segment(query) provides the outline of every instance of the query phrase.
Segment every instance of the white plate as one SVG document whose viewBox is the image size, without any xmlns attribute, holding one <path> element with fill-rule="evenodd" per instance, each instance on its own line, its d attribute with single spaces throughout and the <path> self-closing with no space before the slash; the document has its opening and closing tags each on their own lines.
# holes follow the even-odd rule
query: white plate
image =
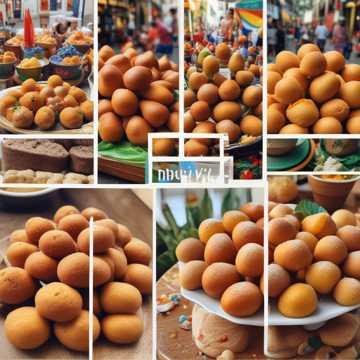
<svg viewBox="0 0 360 360">
<path fill-rule="evenodd" d="M 353 306 L 342 306 L 336 303 L 334 299 L 330 296 L 322 296 L 317 299 L 319 300 L 317 309 L 315 313 L 307 317 L 299 318 L 292 318 L 286 317 L 279 312 L 276 305 L 276 301 L 272 300 L 269 301 L 269 325 L 288 326 L 302 325 L 303 326 L 316 324 L 323 323 L 329 320 L 354 310 L 360 308 L 360 304 Z"/>
<path fill-rule="evenodd" d="M 220 300 L 209 297 L 202 289 L 196 290 L 188 290 L 181 287 L 181 293 L 183 297 L 196 304 L 202 307 L 207 311 L 211 313 L 216 315 L 236 324 L 256 326 L 264 326 L 264 316 L 261 308 L 256 314 L 248 317 L 236 317 L 231 315 L 227 313 L 220 307 Z M 184 264 L 179 261 L 179 267 L 180 271 Z"/>
<path fill-rule="evenodd" d="M 40 188 L 35 190 L 35 188 L 34 187 L 34 191 L 30 191 L 26 192 L 27 191 L 21 192 L 22 191 L 17 192 L 11 191 L 6 191 L 6 189 L 0 189 L 0 196 L 4 196 L 12 198 L 32 198 L 42 196 L 55 191 L 58 189 L 50 188 L 43 188 L 45 189 Z M 11 184 L 8 185 L 10 186 L 6 186 L 6 184 L 4 184 L 6 187 L 11 188 Z M 29 186 L 27 187 L 32 188 L 32 184 L 28 184 Z M 46 185 L 45 183 L 44 186 Z"/>
<path fill-rule="evenodd" d="M 235 317 L 227 313 L 221 308 L 219 300 L 212 298 L 205 294 L 203 290 L 196 290 L 192 291 L 181 288 L 181 292 L 182 296 L 194 303 L 195 303 L 202 307 L 207 311 L 225 319 L 233 323 L 244 325 L 259 326 L 264 326 L 264 320 L 263 311 L 259 310 L 257 313 L 252 316 L 246 317 Z"/>
<path fill-rule="evenodd" d="M 0 114 L 0 126 L 6 130 L 14 134 L 45 134 L 43 133 L 50 134 L 71 134 L 75 135 L 82 134 L 93 134 L 93 126 L 94 122 L 93 121 L 83 124 L 80 128 L 76 129 L 64 129 L 58 120 L 56 124 L 52 129 L 44 131 L 40 130 L 37 126 L 34 126 L 30 129 L 24 129 L 16 127 L 4 116 Z M 20 85 L 15 86 L 1 90 L 0 93 L 0 98 L 6 95 L 9 91 L 18 89 L 22 86 Z M 87 89 L 83 91 L 85 91 L 89 99 L 91 100 L 89 93 L 92 89 Z M 47 84 L 47 82 L 43 81 L 38 81 L 37 84 Z"/>
</svg>

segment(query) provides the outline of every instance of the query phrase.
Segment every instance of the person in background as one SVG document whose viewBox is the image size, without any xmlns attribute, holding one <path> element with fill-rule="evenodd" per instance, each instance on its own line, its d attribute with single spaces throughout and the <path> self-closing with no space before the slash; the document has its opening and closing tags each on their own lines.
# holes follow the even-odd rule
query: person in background
<svg viewBox="0 0 360 360">
<path fill-rule="evenodd" d="M 275 50 L 276 46 L 276 31 L 277 21 L 275 20 L 273 20 L 268 29 L 267 38 L 268 36 L 268 52 L 269 56 L 275 56 L 276 54 Z"/>
<path fill-rule="evenodd" d="M 53 29 L 54 36 L 57 42 L 58 47 L 62 47 L 61 46 L 65 39 L 67 35 L 67 32 L 69 28 L 70 24 L 66 19 L 65 17 L 61 16 L 57 18 L 54 24 Z"/>
<path fill-rule="evenodd" d="M 150 50 L 154 50 L 156 46 L 157 41 L 159 36 L 158 27 L 157 29 L 156 21 L 152 21 L 148 30 L 148 49 Z"/>
<path fill-rule="evenodd" d="M 345 23 L 342 19 L 342 21 L 338 22 L 334 27 L 332 35 L 332 40 L 335 50 L 340 51 L 338 52 L 343 52 L 346 44 L 347 37 L 346 34 Z"/>
<path fill-rule="evenodd" d="M 163 21 L 158 18 L 156 19 L 156 23 L 158 34 L 159 39 L 158 43 L 156 47 L 156 53 L 160 55 L 166 55 L 171 56 L 173 51 L 173 47 L 174 33 L 176 27 L 177 29 L 177 25 L 174 14 L 176 15 L 176 9 L 172 8 L 167 16 L 166 15 Z"/>
<path fill-rule="evenodd" d="M 172 8 L 170 11 L 170 12 L 172 19 L 172 31 L 174 43 L 177 44 L 178 32 L 178 27 L 177 12 L 175 8 Z"/>
<path fill-rule="evenodd" d="M 285 49 L 285 32 L 280 22 L 277 23 L 276 34 L 276 54 L 277 54 L 283 50 Z"/>
<path fill-rule="evenodd" d="M 133 36 L 134 33 L 136 28 L 135 19 L 135 15 L 133 13 L 129 13 L 128 20 L 128 26 L 127 24 L 128 32 L 129 36 Z"/>
<path fill-rule="evenodd" d="M 315 30 L 315 33 L 316 43 L 322 52 L 324 51 L 326 43 L 326 40 L 328 35 L 328 31 L 322 19 L 317 26 Z"/>
<path fill-rule="evenodd" d="M 295 31 L 294 35 L 296 50 L 298 49 L 301 39 L 301 25 L 298 20 L 295 26 Z"/>
<path fill-rule="evenodd" d="M 353 44 L 351 39 L 347 34 L 346 39 L 346 40 L 344 48 L 344 55 L 345 59 L 349 60 L 351 56 L 353 48 Z"/>
<path fill-rule="evenodd" d="M 234 24 L 234 9 L 230 8 L 227 13 L 225 18 L 223 18 L 220 22 L 220 34 L 224 39 L 224 41 L 231 41 Z"/>
</svg>

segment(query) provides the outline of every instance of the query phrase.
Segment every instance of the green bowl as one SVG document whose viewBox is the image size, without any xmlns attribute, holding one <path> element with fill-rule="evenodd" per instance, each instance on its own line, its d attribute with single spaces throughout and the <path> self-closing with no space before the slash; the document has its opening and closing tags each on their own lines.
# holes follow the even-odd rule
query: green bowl
<svg viewBox="0 0 360 360">
<path fill-rule="evenodd" d="M 81 78 L 82 74 L 82 63 L 75 65 L 68 65 L 58 64 L 51 61 L 50 62 L 53 73 L 58 75 L 65 81 L 71 81 L 78 80 Z"/>
<path fill-rule="evenodd" d="M 68 45 L 71 45 L 75 47 L 79 52 L 83 54 L 87 53 L 92 46 L 93 45 L 88 44 L 84 44 L 80 45 L 70 44 L 68 42 Z"/>
<path fill-rule="evenodd" d="M 45 58 L 39 60 L 41 65 L 39 66 L 41 67 L 26 68 L 22 68 L 18 66 L 16 66 L 16 70 L 20 80 L 24 81 L 30 78 L 34 79 L 35 81 L 39 81 L 41 77 L 44 68 L 48 66 L 49 64 L 49 60 Z"/>
<path fill-rule="evenodd" d="M 13 76 L 13 75 L 15 71 L 15 64 L 16 60 L 10 63 L 0 63 L 0 79 L 8 79 Z"/>
<path fill-rule="evenodd" d="M 21 81 L 24 81 L 30 78 L 34 79 L 35 81 L 39 81 L 41 77 L 42 71 L 42 66 L 34 68 L 22 68 L 18 66 L 17 65 L 16 70 L 18 75 Z"/>
<path fill-rule="evenodd" d="M 309 154 L 311 148 L 311 144 L 308 139 L 304 139 L 304 141 L 300 140 L 295 148 L 291 152 L 281 156 L 267 156 L 268 171 L 285 171 L 294 167 L 304 161 Z"/>
</svg>

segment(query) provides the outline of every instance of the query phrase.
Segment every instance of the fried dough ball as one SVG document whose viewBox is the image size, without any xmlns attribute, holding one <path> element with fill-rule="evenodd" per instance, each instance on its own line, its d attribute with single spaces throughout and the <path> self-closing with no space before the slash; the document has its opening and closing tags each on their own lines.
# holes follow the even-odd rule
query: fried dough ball
<svg viewBox="0 0 360 360">
<path fill-rule="evenodd" d="M 221 306 L 224 310 L 226 312 L 234 316 L 240 316 L 244 317 L 253 315 L 258 311 L 261 306 L 263 302 L 263 296 L 260 290 L 256 285 L 252 283 L 247 281 L 242 281 L 244 282 L 239 282 L 232 285 L 226 289 L 221 298 Z"/>
<path fill-rule="evenodd" d="M 81 212 L 75 207 L 70 205 L 66 205 L 61 207 L 55 213 L 53 218 L 54 222 L 58 224 L 61 219 L 68 215 L 74 214 L 78 214 Z"/>
<path fill-rule="evenodd" d="M 105 284 L 101 291 L 100 297 L 100 301 L 102 309 L 107 313 L 112 314 L 135 314 L 142 305 L 142 298 L 141 294 L 137 288 L 132 285 L 126 283 L 120 282 L 112 282 Z"/>
<path fill-rule="evenodd" d="M 31 254 L 39 250 L 38 249 L 35 245 L 29 243 L 23 242 L 16 242 L 11 244 L 10 245 L 6 251 L 6 256 L 9 262 L 12 266 L 23 268 L 26 260 Z"/>
<path fill-rule="evenodd" d="M 248 243 L 252 243 L 263 244 L 263 230 L 258 226 L 254 223 L 250 221 L 242 221 L 235 226 L 232 233 L 232 238 L 236 248 L 238 250 L 244 245 Z"/>
<path fill-rule="evenodd" d="M 307 216 L 302 222 L 302 230 L 311 233 L 320 239 L 326 236 L 331 235 L 335 235 L 337 230 L 336 224 L 335 223 L 329 214 L 325 213 L 318 213 L 313 215 Z"/>
<path fill-rule="evenodd" d="M 301 240 L 305 242 L 305 243 L 309 248 L 311 252 L 312 253 L 313 253 L 317 243 L 318 243 L 318 238 L 309 232 L 302 231 L 297 233 L 295 238 Z"/>
<path fill-rule="evenodd" d="M 118 224 L 118 236 L 117 240 L 119 245 L 123 247 L 129 242 L 131 241 L 132 237 L 131 231 L 126 226 L 122 224 Z"/>
<path fill-rule="evenodd" d="M 313 287 L 318 293 L 323 294 L 329 294 L 341 278 L 341 271 L 339 267 L 333 263 L 329 261 L 319 261 L 314 263 L 307 269 L 305 277 L 307 283 Z"/>
<path fill-rule="evenodd" d="M 250 203 L 243 204 L 240 208 L 240 212 L 241 211 L 247 215 L 250 219 L 251 221 L 255 222 L 257 221 L 264 216 L 264 209 L 263 205 L 250 202 Z"/>
<path fill-rule="evenodd" d="M 263 271 L 264 253 L 263 247 L 261 245 L 254 243 L 248 243 L 241 247 L 237 254 L 236 259 L 236 268 L 239 273 L 244 276 L 253 277 L 257 277 L 261 275 Z"/>
<path fill-rule="evenodd" d="M 285 217 L 287 215 L 291 215 L 295 212 L 290 207 L 284 204 L 277 204 L 270 210 L 269 215 L 270 219 Z"/>
<path fill-rule="evenodd" d="M 360 228 L 356 226 L 350 225 L 346 225 L 338 229 L 337 235 L 340 239 L 344 241 L 348 250 L 349 251 L 353 251 L 360 250 Z"/>
<path fill-rule="evenodd" d="M 101 324 L 101 328 L 105 337 L 110 341 L 117 344 L 129 344 L 137 342 L 140 338 L 144 330 L 144 326 L 143 321 L 138 315 L 130 314 L 114 314 L 112 315 L 108 315 L 103 318 Z"/>
<path fill-rule="evenodd" d="M 31 254 L 26 260 L 24 266 L 25 270 L 34 278 L 44 281 L 48 282 L 49 281 L 53 281 L 57 279 L 57 268 L 58 264 L 57 260 L 52 258 L 40 251 L 38 251 Z"/>
<path fill-rule="evenodd" d="M 351 277 L 353 277 L 359 280 L 360 280 L 360 251 L 358 250 L 359 251 L 354 251 L 349 253 L 343 265 L 343 270 L 345 274 Z"/>
<path fill-rule="evenodd" d="M 90 220 L 92 217 L 94 220 L 95 221 L 108 218 L 108 216 L 103 210 L 93 207 L 87 207 L 89 208 L 85 208 L 81 213 L 87 220 Z"/>
<path fill-rule="evenodd" d="M 52 320 L 58 322 L 66 322 L 72 320 L 81 314 L 83 303 L 82 298 L 79 292 L 67 285 L 60 282 L 53 282 L 46 285 L 38 291 L 35 297 L 35 306 L 40 315 L 49 320 Z"/>
<path fill-rule="evenodd" d="M 30 241 L 27 234 L 25 229 L 19 229 L 14 231 L 10 234 L 9 240 L 11 242 L 9 243 L 22 242 L 30 243 Z"/>
<path fill-rule="evenodd" d="M 335 223 L 338 229 L 347 225 L 351 225 L 355 226 L 356 224 L 356 218 L 354 214 L 350 211 L 345 209 L 339 209 L 334 212 L 331 216 Z"/>
<path fill-rule="evenodd" d="M 202 284 L 202 276 L 207 266 L 205 262 L 200 260 L 193 260 L 186 263 L 184 267 L 181 269 L 179 277 L 180 285 L 184 288 L 189 290 L 193 290 L 201 288 Z"/>
<path fill-rule="evenodd" d="M 188 238 L 181 241 L 176 248 L 176 256 L 178 260 L 186 263 L 187 262 L 194 260 L 202 260 L 204 257 L 204 252 L 205 248 L 204 243 L 199 240 L 200 239 L 192 238 Z"/>
<path fill-rule="evenodd" d="M 141 240 L 134 238 L 131 241 L 126 244 L 124 248 L 124 252 L 127 258 L 128 263 L 138 263 L 142 264 L 147 265 L 151 262 L 152 256 L 152 251 L 150 246 L 145 242 Z"/>
<path fill-rule="evenodd" d="M 206 244 L 204 253 L 204 257 L 205 261 L 208 265 L 214 263 L 219 262 L 223 262 L 233 264 L 235 260 L 236 254 L 236 249 L 232 240 L 226 233 L 218 233 L 211 236 Z"/>
<path fill-rule="evenodd" d="M 70 235 L 67 232 L 59 230 L 51 230 L 41 235 L 39 242 L 39 249 L 45 254 L 56 259 L 60 259 L 76 251 L 76 246 L 74 241 Z"/>
<path fill-rule="evenodd" d="M 71 214 L 64 217 L 59 221 L 58 225 L 58 229 L 67 232 L 73 239 L 77 239 L 78 236 L 82 230 L 89 227 L 89 223 L 88 221 L 83 215 L 79 214 Z"/>
<path fill-rule="evenodd" d="M 202 279 L 202 287 L 206 294 L 214 298 L 220 298 L 224 291 L 231 285 L 239 281 L 240 281 L 240 276 L 237 271 L 235 266 L 231 264 L 225 263 L 213 263 L 206 268 L 203 274 Z"/>
<path fill-rule="evenodd" d="M 79 316 L 72 320 L 68 322 L 56 322 L 54 325 L 54 333 L 58 340 L 66 347 L 72 350 L 84 352 L 87 352 L 89 348 L 89 312 L 85 310 L 82 310 Z M 100 334 L 100 324 L 96 316 L 92 314 L 93 318 L 93 342 L 97 339 Z"/>
<path fill-rule="evenodd" d="M 297 231 L 295 227 L 288 221 L 284 218 L 275 218 L 269 221 L 268 226 L 268 231 L 269 243 L 274 246 L 276 246 L 286 241 L 294 239 L 296 235 Z"/>
<path fill-rule="evenodd" d="M 277 264 L 273 263 L 268 266 L 268 292 L 269 296 L 275 298 L 279 296 L 290 284 L 290 276 L 288 272 L 282 267 Z M 262 279 L 262 289 L 263 287 L 263 277 Z"/>
<path fill-rule="evenodd" d="M 136 287 L 140 291 L 142 295 L 146 295 L 151 294 L 152 290 L 152 269 L 146 265 L 140 264 L 129 264 L 125 274 L 124 281 Z"/>
<path fill-rule="evenodd" d="M 50 324 L 47 320 L 40 316 L 38 312 L 34 307 L 27 306 L 25 307 L 17 308 L 8 314 L 4 323 L 5 334 L 10 343 L 19 349 L 25 350 L 36 349 L 46 342 L 50 336 Z"/>
<path fill-rule="evenodd" d="M 0 270 L 0 302 L 7 304 L 19 304 L 33 297 L 36 291 L 37 286 L 35 282 L 28 273 L 24 269 L 10 266 Z"/>
<path fill-rule="evenodd" d="M 312 259 L 312 255 L 307 245 L 301 240 L 298 240 L 289 240 L 280 244 L 275 248 L 274 255 L 274 262 L 280 265 L 286 269 L 290 271 L 297 271 L 305 268 L 311 264 Z"/>
<path fill-rule="evenodd" d="M 114 278 L 117 280 L 121 280 L 124 276 L 126 272 L 127 268 L 127 259 L 122 249 L 109 248 L 107 252 L 107 253 L 112 260 L 114 264 Z"/>
<path fill-rule="evenodd" d="M 302 283 L 296 283 L 289 286 L 280 296 L 278 303 L 278 309 L 284 316 L 294 318 L 300 318 L 308 316 L 315 312 L 317 305 L 318 301 L 316 293 L 314 289 L 310 285 Z"/>
<path fill-rule="evenodd" d="M 231 234 L 234 228 L 238 223 L 242 221 L 247 221 L 251 219 L 243 212 L 239 210 L 231 210 L 226 212 L 225 212 L 223 216 L 223 224 L 225 229 L 227 233 Z"/>
<path fill-rule="evenodd" d="M 226 232 L 223 224 L 220 220 L 212 219 L 207 219 L 203 221 L 202 221 L 200 225 L 198 230 L 199 234 L 199 238 L 202 242 L 206 244 L 210 237 L 215 234 L 218 233 L 222 233 Z"/>
<path fill-rule="evenodd" d="M 330 235 L 331 236 L 326 236 L 320 239 L 316 245 L 314 252 L 314 256 L 316 260 L 325 260 L 330 261 L 336 264 L 341 264 L 345 259 L 348 253 L 347 248 L 345 242 L 336 236 Z"/>
<path fill-rule="evenodd" d="M 54 224 L 51 220 L 40 217 L 31 217 L 25 224 L 25 230 L 27 234 L 29 241 L 34 244 L 38 244 L 40 238 L 45 232 L 56 229 Z"/>
<path fill-rule="evenodd" d="M 334 292 L 334 297 L 337 303 L 344 306 L 351 306 L 356 305 L 360 303 L 360 281 L 356 279 L 348 277 L 345 277 L 339 281 L 335 287 Z"/>
</svg>

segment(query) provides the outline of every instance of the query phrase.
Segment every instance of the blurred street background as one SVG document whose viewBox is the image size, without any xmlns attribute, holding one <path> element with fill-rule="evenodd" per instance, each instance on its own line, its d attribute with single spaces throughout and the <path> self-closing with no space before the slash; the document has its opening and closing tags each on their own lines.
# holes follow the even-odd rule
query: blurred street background
<svg viewBox="0 0 360 360">
<path fill-rule="evenodd" d="M 285 49 L 295 51 L 304 43 L 312 42 L 317 44 L 324 51 L 337 50 L 343 53 L 348 62 L 360 64 L 360 1 L 344 0 L 270 0 L 268 3 L 268 54 L 270 62 L 277 53 Z"/>
<path fill-rule="evenodd" d="M 131 43 L 137 48 L 144 51 L 151 50 L 160 56 L 166 54 L 176 63 L 178 63 L 178 23 L 177 18 L 178 6 L 176 0 L 116 0 L 112 1 L 104 0 L 98 0 L 99 42 L 99 48 L 105 44 L 109 45 L 118 50 Z"/>
</svg>

